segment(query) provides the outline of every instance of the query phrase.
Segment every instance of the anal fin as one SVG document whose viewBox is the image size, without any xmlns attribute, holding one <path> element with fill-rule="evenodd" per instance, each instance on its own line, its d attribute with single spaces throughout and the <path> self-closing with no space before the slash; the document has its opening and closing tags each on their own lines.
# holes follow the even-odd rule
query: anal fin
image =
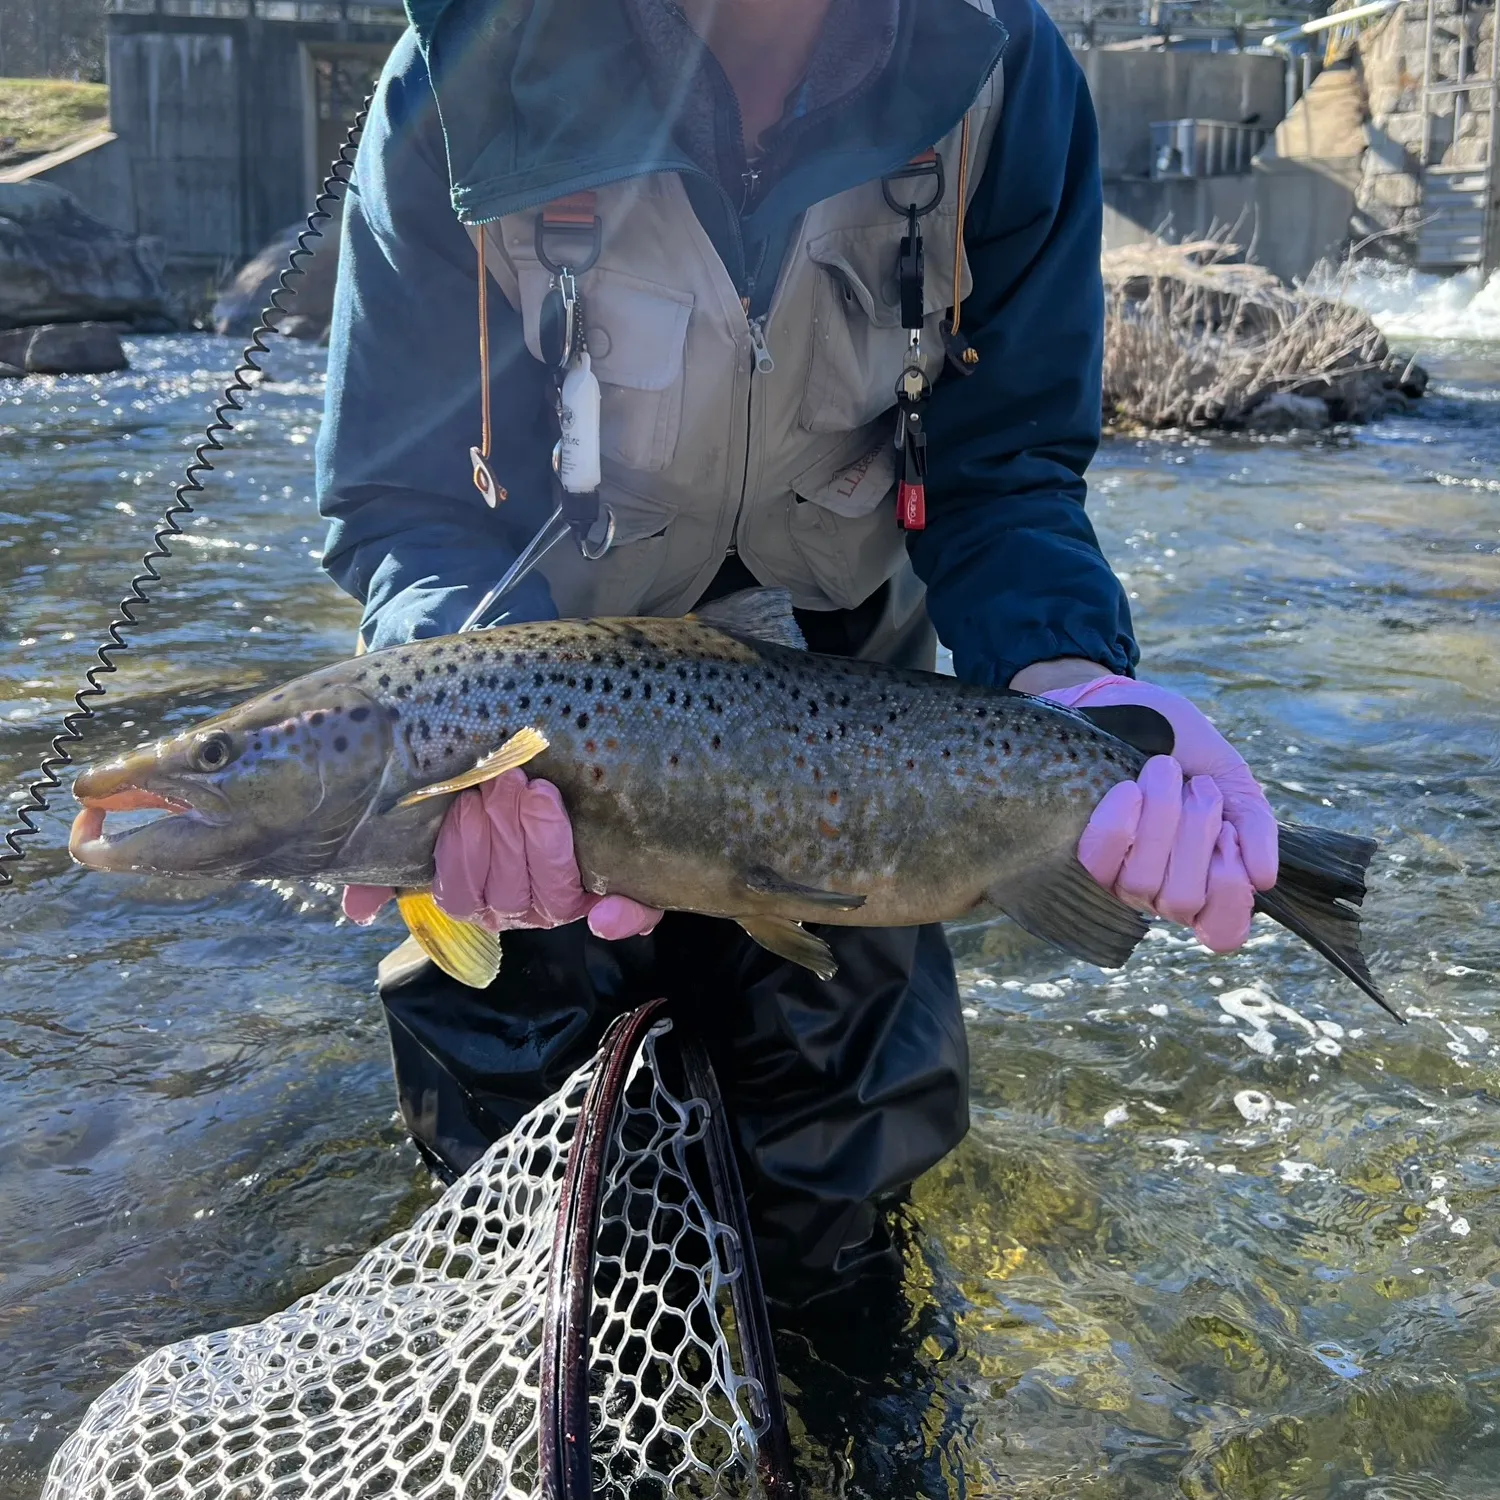
<svg viewBox="0 0 1500 1500">
<path fill-rule="evenodd" d="M 404 808 L 430 798 L 451 794 L 483 783 L 525 764 L 547 749 L 549 742 L 537 729 L 529 727 L 518 731 L 498 749 L 480 759 L 472 769 L 459 775 L 418 789 L 401 798 L 396 806 Z"/>
<path fill-rule="evenodd" d="M 810 904 L 828 907 L 833 910 L 850 911 L 863 907 L 866 896 L 836 892 L 806 885 L 781 875 L 767 865 L 756 865 L 744 870 L 743 880 L 747 889 L 757 894 L 792 897 Z"/>
<path fill-rule="evenodd" d="M 467 986 L 478 989 L 486 988 L 497 976 L 500 965 L 500 943 L 497 935 L 477 925 L 454 918 L 440 908 L 430 892 L 407 890 L 397 893 L 398 908 L 413 937 L 430 959 L 447 974 Z"/>
<path fill-rule="evenodd" d="M 1148 920 L 1099 885 L 1071 852 L 1042 867 L 1033 867 L 1006 884 L 990 887 L 988 898 L 1024 930 L 1085 961 L 1108 969 L 1121 967 L 1148 930 Z"/>
<path fill-rule="evenodd" d="M 810 970 L 826 981 L 832 979 L 837 972 L 837 964 L 832 951 L 824 940 L 807 930 L 799 923 L 788 918 L 765 915 L 737 919 L 744 931 L 756 942 L 769 951 Z"/>
</svg>

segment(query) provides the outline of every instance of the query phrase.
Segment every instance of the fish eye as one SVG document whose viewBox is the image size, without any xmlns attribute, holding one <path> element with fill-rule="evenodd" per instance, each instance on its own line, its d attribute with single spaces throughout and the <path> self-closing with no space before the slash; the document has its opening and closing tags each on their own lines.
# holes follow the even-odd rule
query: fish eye
<svg viewBox="0 0 1500 1500">
<path fill-rule="evenodd" d="M 212 731 L 195 740 L 189 753 L 191 769 L 202 772 L 213 772 L 225 767 L 233 757 L 234 749 L 232 738 L 223 731 Z"/>
</svg>

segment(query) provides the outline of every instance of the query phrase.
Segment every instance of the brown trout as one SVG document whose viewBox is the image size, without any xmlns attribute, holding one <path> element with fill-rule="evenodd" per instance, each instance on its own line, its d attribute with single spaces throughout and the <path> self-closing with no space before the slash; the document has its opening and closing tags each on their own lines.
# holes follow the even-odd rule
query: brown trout
<svg viewBox="0 0 1500 1500">
<path fill-rule="evenodd" d="M 589 891 L 735 920 L 764 947 L 831 978 L 831 951 L 804 923 L 887 926 L 949 921 L 988 904 L 1068 953 L 1103 967 L 1120 967 L 1147 930 L 1147 919 L 1098 886 L 1075 858 L 1079 837 L 1099 799 L 1172 744 L 1170 725 L 1150 709 L 1126 707 L 1083 712 L 942 676 L 807 653 L 783 590 L 748 590 L 681 618 L 566 621 L 507 626 L 388 649 L 312 673 L 180 734 L 80 773 L 70 852 L 89 869 L 393 885 L 416 939 L 445 971 L 474 986 L 490 982 L 499 966 L 498 938 L 440 912 L 428 893 L 437 831 L 453 795 L 518 765 L 558 786 L 572 821 L 580 873 Z M 1358 915 L 1372 840 L 1282 824 L 1280 881 L 1256 906 L 1296 933 L 1390 1011 L 1360 953 Z M 113 835 L 103 830 L 110 811 L 161 808 L 164 817 Z"/>
</svg>

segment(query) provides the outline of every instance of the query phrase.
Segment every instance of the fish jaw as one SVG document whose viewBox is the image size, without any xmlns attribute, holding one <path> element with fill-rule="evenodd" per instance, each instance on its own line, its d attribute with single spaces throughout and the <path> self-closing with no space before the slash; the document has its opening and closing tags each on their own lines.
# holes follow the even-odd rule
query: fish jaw
<svg viewBox="0 0 1500 1500">
<path fill-rule="evenodd" d="M 70 829 L 69 853 L 76 863 L 95 871 L 126 872 L 152 868 L 140 855 L 140 846 L 159 839 L 165 825 L 176 818 L 200 825 L 219 826 L 212 804 L 218 800 L 208 788 L 171 786 L 162 790 L 143 784 L 158 771 L 155 751 L 138 753 L 82 771 L 73 785 L 74 796 L 82 806 Z M 108 813 L 159 810 L 164 816 L 113 835 L 104 833 Z"/>
</svg>

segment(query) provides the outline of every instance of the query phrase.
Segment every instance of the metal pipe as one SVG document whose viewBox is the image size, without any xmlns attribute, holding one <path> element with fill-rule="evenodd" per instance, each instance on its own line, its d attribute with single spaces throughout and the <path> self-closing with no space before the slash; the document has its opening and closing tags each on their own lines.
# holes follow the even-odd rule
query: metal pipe
<svg viewBox="0 0 1500 1500">
<path fill-rule="evenodd" d="M 1369 3 L 1309 21 L 1297 27 L 1272 35 L 1266 39 L 1266 46 L 1284 45 L 1288 42 L 1357 20 L 1384 14 L 1395 9 L 1407 0 L 1372 0 Z"/>
</svg>

